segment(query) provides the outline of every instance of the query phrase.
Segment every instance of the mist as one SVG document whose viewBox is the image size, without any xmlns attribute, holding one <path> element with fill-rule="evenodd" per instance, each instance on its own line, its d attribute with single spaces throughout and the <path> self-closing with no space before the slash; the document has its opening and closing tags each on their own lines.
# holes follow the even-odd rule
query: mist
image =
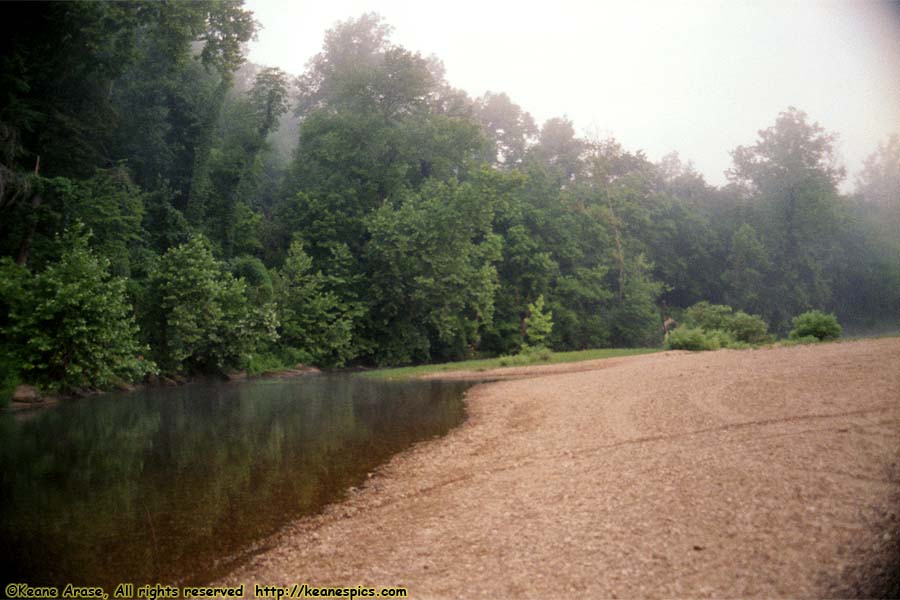
<svg viewBox="0 0 900 600">
<path fill-rule="evenodd" d="M 430 3 L 340 1 L 315 5 L 255 0 L 248 3 L 262 27 L 257 39 L 249 44 L 249 60 L 299 74 L 319 48 L 324 31 L 340 20 L 374 10 L 394 27 L 392 39 L 410 50 L 437 57 L 444 63 L 448 82 L 475 98 L 489 92 L 508 94 L 540 123 L 555 117 L 568 117 L 580 135 L 610 136 L 658 161 L 673 150 L 692 162 L 709 183 L 726 184 L 725 172 L 731 165 L 730 151 L 770 124 L 773 116 L 788 106 L 798 106 L 828 129 L 841 133 L 836 145 L 836 157 L 850 173 L 856 173 L 876 145 L 900 126 L 900 8 L 888 2 L 708 2 L 676 3 L 561 2 L 535 9 L 509 3 L 461 2 L 452 6 Z M 852 178 L 841 189 L 852 190 Z"/>
</svg>

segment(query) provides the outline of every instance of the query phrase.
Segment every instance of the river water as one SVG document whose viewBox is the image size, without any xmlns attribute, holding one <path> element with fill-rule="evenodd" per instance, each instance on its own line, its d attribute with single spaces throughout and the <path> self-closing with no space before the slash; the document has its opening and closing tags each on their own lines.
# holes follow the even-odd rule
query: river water
<svg viewBox="0 0 900 600">
<path fill-rule="evenodd" d="M 339 500 L 349 487 L 364 481 L 371 470 L 414 442 L 445 434 L 464 419 L 463 394 L 468 384 L 449 382 L 383 382 L 352 375 L 319 376 L 285 380 L 262 380 L 237 383 L 196 383 L 174 388 L 153 388 L 78 400 L 23 416 L 0 415 L 0 582 L 24 582 L 34 585 L 104 585 L 108 591 L 120 582 L 202 584 L 225 573 L 265 545 L 265 540 L 290 520 L 320 511 L 325 504 Z"/>
</svg>

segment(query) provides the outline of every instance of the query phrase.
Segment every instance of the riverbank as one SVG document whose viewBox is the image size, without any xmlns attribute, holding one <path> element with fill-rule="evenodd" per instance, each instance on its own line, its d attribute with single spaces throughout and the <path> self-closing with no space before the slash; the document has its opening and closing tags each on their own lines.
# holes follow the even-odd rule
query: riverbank
<svg viewBox="0 0 900 600">
<path fill-rule="evenodd" d="M 42 393 L 36 386 L 25 384 L 17 386 L 10 401 L 4 405 L 0 404 L 0 412 L 25 413 L 39 410 L 57 405 L 62 400 L 72 400 L 122 391 L 134 391 L 150 387 L 170 387 L 186 385 L 198 382 L 216 381 L 235 382 L 264 379 L 288 379 L 322 373 L 318 368 L 301 364 L 297 365 L 253 374 L 243 371 L 224 373 L 218 376 L 209 374 L 190 376 L 173 375 L 169 376 L 150 376 L 146 382 L 132 384 L 124 382 L 110 389 L 87 389 L 67 394 L 57 393 Z"/>
<path fill-rule="evenodd" d="M 423 443 L 393 459 L 347 500 L 285 529 L 262 554 L 224 580 L 228 583 L 406 586 L 412 598 L 542 598 L 573 594 L 579 597 L 794 596 L 871 595 L 886 561 L 897 558 L 900 486 L 900 338 L 832 344 L 702 353 L 666 353 L 623 358 L 603 369 L 547 375 L 526 367 L 525 378 L 477 386 L 468 395 L 469 421 L 443 438 Z"/>
<path fill-rule="evenodd" d="M 605 359 L 662 352 L 663 348 L 601 348 L 584 350 L 561 352 L 552 352 L 548 350 L 537 350 L 532 354 L 508 356 L 405 367 L 398 367 L 363 371 L 363 376 L 381 379 L 402 380 L 419 378 L 428 379 L 474 379 L 478 380 L 519 377 L 524 373 L 523 368 L 529 369 L 551 365 L 594 362 Z M 592 368 L 587 366 L 578 369 Z"/>
</svg>

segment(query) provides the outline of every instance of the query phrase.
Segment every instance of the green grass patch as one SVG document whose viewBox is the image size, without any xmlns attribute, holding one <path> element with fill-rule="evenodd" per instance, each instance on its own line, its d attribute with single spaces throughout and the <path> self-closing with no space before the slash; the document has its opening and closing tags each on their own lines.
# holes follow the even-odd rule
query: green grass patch
<svg viewBox="0 0 900 600">
<path fill-rule="evenodd" d="M 396 380 L 416 378 L 423 375 L 435 373 L 446 373 L 458 371 L 485 371 L 490 369 L 538 364 L 555 364 L 653 353 L 662 351 L 662 348 L 620 348 L 618 349 L 595 349 L 567 352 L 551 352 L 548 357 L 542 353 L 537 353 L 529 359 L 522 359 L 517 355 L 512 357 L 506 356 L 493 358 L 395 368 L 381 369 L 365 372 L 363 376 L 383 379 Z"/>
</svg>

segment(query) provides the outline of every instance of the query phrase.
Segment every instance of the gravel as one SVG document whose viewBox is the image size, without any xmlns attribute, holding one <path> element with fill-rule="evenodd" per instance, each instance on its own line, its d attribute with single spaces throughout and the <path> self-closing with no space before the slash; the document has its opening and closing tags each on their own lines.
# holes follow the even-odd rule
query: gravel
<svg viewBox="0 0 900 600">
<path fill-rule="evenodd" d="M 344 501 L 329 507 L 322 514 L 293 523 L 271 541 L 269 548 L 221 582 L 273 585 L 304 583 L 322 586 L 405 586 L 411 598 L 813 597 L 892 594 L 900 551 L 900 337 L 819 345 L 698 353 L 671 352 L 566 365 L 514 369 L 516 379 L 479 385 L 468 392 L 468 421 L 445 437 L 420 444 L 394 458 Z"/>
</svg>

